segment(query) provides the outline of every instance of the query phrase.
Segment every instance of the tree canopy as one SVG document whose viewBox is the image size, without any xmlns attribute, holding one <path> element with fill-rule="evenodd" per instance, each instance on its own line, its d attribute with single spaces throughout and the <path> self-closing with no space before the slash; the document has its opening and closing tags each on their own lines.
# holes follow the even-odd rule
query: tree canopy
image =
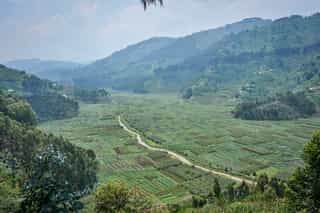
<svg viewBox="0 0 320 213">
<path fill-rule="evenodd" d="M 163 5 L 163 0 L 141 0 L 142 4 L 144 5 L 144 9 L 145 9 L 151 4 L 157 4 L 157 2 L 161 4 L 159 5 Z"/>
</svg>

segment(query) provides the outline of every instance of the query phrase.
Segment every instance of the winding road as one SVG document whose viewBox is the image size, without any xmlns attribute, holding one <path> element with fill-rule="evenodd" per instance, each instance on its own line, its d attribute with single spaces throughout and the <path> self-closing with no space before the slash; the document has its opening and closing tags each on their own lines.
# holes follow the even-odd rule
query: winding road
<svg viewBox="0 0 320 213">
<path fill-rule="evenodd" d="M 164 152 L 168 154 L 182 163 L 189 166 L 196 168 L 205 172 L 209 173 L 230 179 L 237 182 L 246 182 L 247 184 L 254 185 L 256 181 L 254 181 L 244 178 L 236 176 L 226 173 L 203 167 L 199 165 L 197 165 L 193 163 L 181 155 L 178 154 L 172 151 L 166 149 L 153 147 L 144 142 L 141 136 L 136 132 L 129 129 L 121 120 L 121 116 L 118 116 L 118 120 L 119 124 L 124 130 L 130 134 L 135 136 L 137 140 L 138 144 L 150 150 Z"/>
</svg>

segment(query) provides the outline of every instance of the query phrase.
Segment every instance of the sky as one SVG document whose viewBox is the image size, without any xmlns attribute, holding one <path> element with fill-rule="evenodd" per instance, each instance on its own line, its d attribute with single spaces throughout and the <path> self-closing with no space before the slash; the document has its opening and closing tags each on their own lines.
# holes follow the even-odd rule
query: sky
<svg viewBox="0 0 320 213">
<path fill-rule="evenodd" d="M 35 58 L 73 61 L 85 63 L 108 56 L 113 52 L 134 43 L 153 37 L 166 36 L 174 37 L 183 36 L 195 32 L 221 26 L 251 17 L 258 17 L 274 19 L 295 14 L 307 16 L 320 11 L 320 0 L 188 0 L 164 0 L 164 7 L 151 7 L 144 11 L 140 0 L 0 0 L 0 62 L 17 59 Z"/>
</svg>

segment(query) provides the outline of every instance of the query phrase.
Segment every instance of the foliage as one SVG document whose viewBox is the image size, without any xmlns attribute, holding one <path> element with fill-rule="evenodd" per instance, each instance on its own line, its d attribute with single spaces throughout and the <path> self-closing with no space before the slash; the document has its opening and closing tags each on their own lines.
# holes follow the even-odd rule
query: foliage
<svg viewBox="0 0 320 213">
<path fill-rule="evenodd" d="M 77 205 L 80 203 L 74 202 L 79 196 L 89 192 L 96 182 L 96 174 L 97 164 L 94 153 L 92 151 L 79 148 L 71 144 L 63 138 L 45 134 L 31 126 L 27 126 L 11 119 L 3 114 L 0 114 L 0 157 L 3 163 L 8 167 L 11 172 L 12 178 L 18 182 L 20 187 L 25 184 L 23 195 L 25 199 L 22 205 L 25 211 L 33 212 L 45 208 L 49 208 L 48 212 L 52 208 L 59 206 L 61 208 L 61 202 L 66 202 L 71 205 Z M 64 206 L 63 208 L 72 208 Z M 55 159 L 60 161 L 54 162 Z"/>
<path fill-rule="evenodd" d="M 61 89 L 57 84 L 47 80 L 43 80 L 33 75 L 27 74 L 23 72 L 8 68 L 4 66 L 0 65 L 0 89 L 5 90 L 9 93 L 28 101 L 37 115 L 37 118 L 41 121 L 55 119 L 68 118 L 77 115 L 79 107 L 77 102 L 60 94 Z M 25 109 L 25 113 L 17 116 L 32 116 L 31 114 L 27 115 L 28 109 L 28 105 L 23 105 Z M 19 106 L 12 106 L 12 113 L 14 114 L 17 107 L 21 108 L 22 104 L 19 104 Z"/>
<path fill-rule="evenodd" d="M 311 140 L 305 145 L 303 157 L 306 165 L 304 168 L 298 168 L 289 180 L 288 183 L 288 191 L 287 195 L 289 200 L 289 204 L 293 211 L 297 211 L 318 212 L 320 209 L 320 169 L 319 165 L 320 153 L 320 133 L 318 130 L 313 136 Z"/>
<path fill-rule="evenodd" d="M 12 119 L 25 124 L 30 125 L 35 125 L 36 123 L 36 115 L 29 104 L 25 101 L 17 97 L 11 95 L 7 95 L 3 94 L 0 90 L 0 112 L 1 112 L 8 116 Z"/>
<path fill-rule="evenodd" d="M 222 197 L 221 196 L 221 189 L 219 181 L 216 177 L 214 180 L 214 187 L 213 189 L 214 195 L 218 198 Z"/>
<path fill-rule="evenodd" d="M 161 4 L 159 5 L 163 5 L 163 0 L 141 0 L 141 1 L 143 4 L 144 5 L 144 9 L 146 9 L 148 5 L 152 4 L 156 4 L 158 2 Z"/>
<path fill-rule="evenodd" d="M 119 212 L 124 210 L 128 202 L 129 198 L 129 191 L 126 185 L 122 182 L 110 182 L 106 184 L 98 187 L 95 194 L 96 206 L 96 211 L 99 212 Z"/>
<path fill-rule="evenodd" d="M 257 182 L 257 186 L 260 191 L 263 192 L 265 191 L 266 187 L 269 183 L 269 179 L 267 175 L 268 174 L 263 174 L 259 176 Z"/>
<path fill-rule="evenodd" d="M 0 165 L 0 212 L 17 212 L 19 209 L 19 203 L 20 193 L 19 188 L 16 182 L 13 177 L 8 173 L 10 172 L 6 170 L 8 169 L 3 168 L 3 165 Z"/>
<path fill-rule="evenodd" d="M 135 188 L 134 188 L 130 190 L 129 195 L 128 203 L 126 205 L 126 212 L 135 213 L 137 213 L 146 212 L 152 208 L 152 204 L 150 200 L 147 198 L 146 194 L 142 193 L 139 189 Z"/>
<path fill-rule="evenodd" d="M 77 102 L 72 99 L 62 95 L 55 93 L 50 93 L 46 94 L 38 94 L 30 96 L 26 98 L 39 117 L 40 121 L 43 121 L 57 119 L 64 119 L 73 117 L 77 115 L 79 110 L 79 106 L 78 102 Z"/>
<path fill-rule="evenodd" d="M 85 89 L 81 89 L 75 88 L 74 93 L 75 98 L 88 103 L 98 103 L 104 101 L 110 101 L 111 97 L 110 98 L 110 93 L 108 92 L 104 89 L 97 89 L 93 90 Z"/>
<path fill-rule="evenodd" d="M 141 191 L 136 188 L 129 189 L 124 182 L 118 182 L 114 181 L 112 182 L 108 182 L 104 185 L 99 186 L 95 192 L 96 210 L 98 212 L 122 212 L 122 211 L 126 212 L 137 213 L 144 212 L 151 209 L 151 203 Z"/>
<path fill-rule="evenodd" d="M 288 92 L 287 93 L 278 95 L 277 97 L 268 99 L 264 101 L 248 102 L 244 102 L 238 105 L 233 113 L 236 118 L 240 118 L 248 120 L 288 120 L 295 119 L 301 117 L 308 117 L 313 115 L 316 111 L 316 104 L 303 92 L 296 93 Z"/>
<path fill-rule="evenodd" d="M 79 201 L 80 195 L 75 193 L 71 186 L 73 183 L 67 181 L 63 174 L 69 168 L 68 162 L 64 159 L 67 157 L 53 146 L 53 145 L 49 145 L 44 152 L 40 153 L 34 157 L 31 170 L 28 172 L 27 181 L 25 184 L 23 191 L 24 200 L 22 202 L 21 207 L 22 211 L 27 213 L 30 212 L 75 212 L 82 208 L 83 204 Z"/>
</svg>

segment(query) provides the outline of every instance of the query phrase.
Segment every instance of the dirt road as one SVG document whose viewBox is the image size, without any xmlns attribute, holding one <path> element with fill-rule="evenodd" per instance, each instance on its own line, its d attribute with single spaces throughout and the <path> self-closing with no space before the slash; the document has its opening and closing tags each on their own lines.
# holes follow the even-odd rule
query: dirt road
<svg viewBox="0 0 320 213">
<path fill-rule="evenodd" d="M 241 182 L 243 181 L 251 185 L 255 184 L 255 182 L 251 180 L 244 178 L 232 175 L 227 173 L 214 170 L 213 169 L 209 169 L 193 163 L 181 155 L 174 152 L 166 149 L 153 147 L 145 143 L 142 138 L 138 133 L 131 130 L 121 121 L 121 116 L 118 116 L 118 121 L 120 126 L 127 132 L 132 135 L 136 136 L 138 144 L 150 150 L 155 151 L 165 152 L 174 158 L 178 160 L 184 164 L 198 169 L 209 173 L 230 179 L 237 182 Z"/>
</svg>

